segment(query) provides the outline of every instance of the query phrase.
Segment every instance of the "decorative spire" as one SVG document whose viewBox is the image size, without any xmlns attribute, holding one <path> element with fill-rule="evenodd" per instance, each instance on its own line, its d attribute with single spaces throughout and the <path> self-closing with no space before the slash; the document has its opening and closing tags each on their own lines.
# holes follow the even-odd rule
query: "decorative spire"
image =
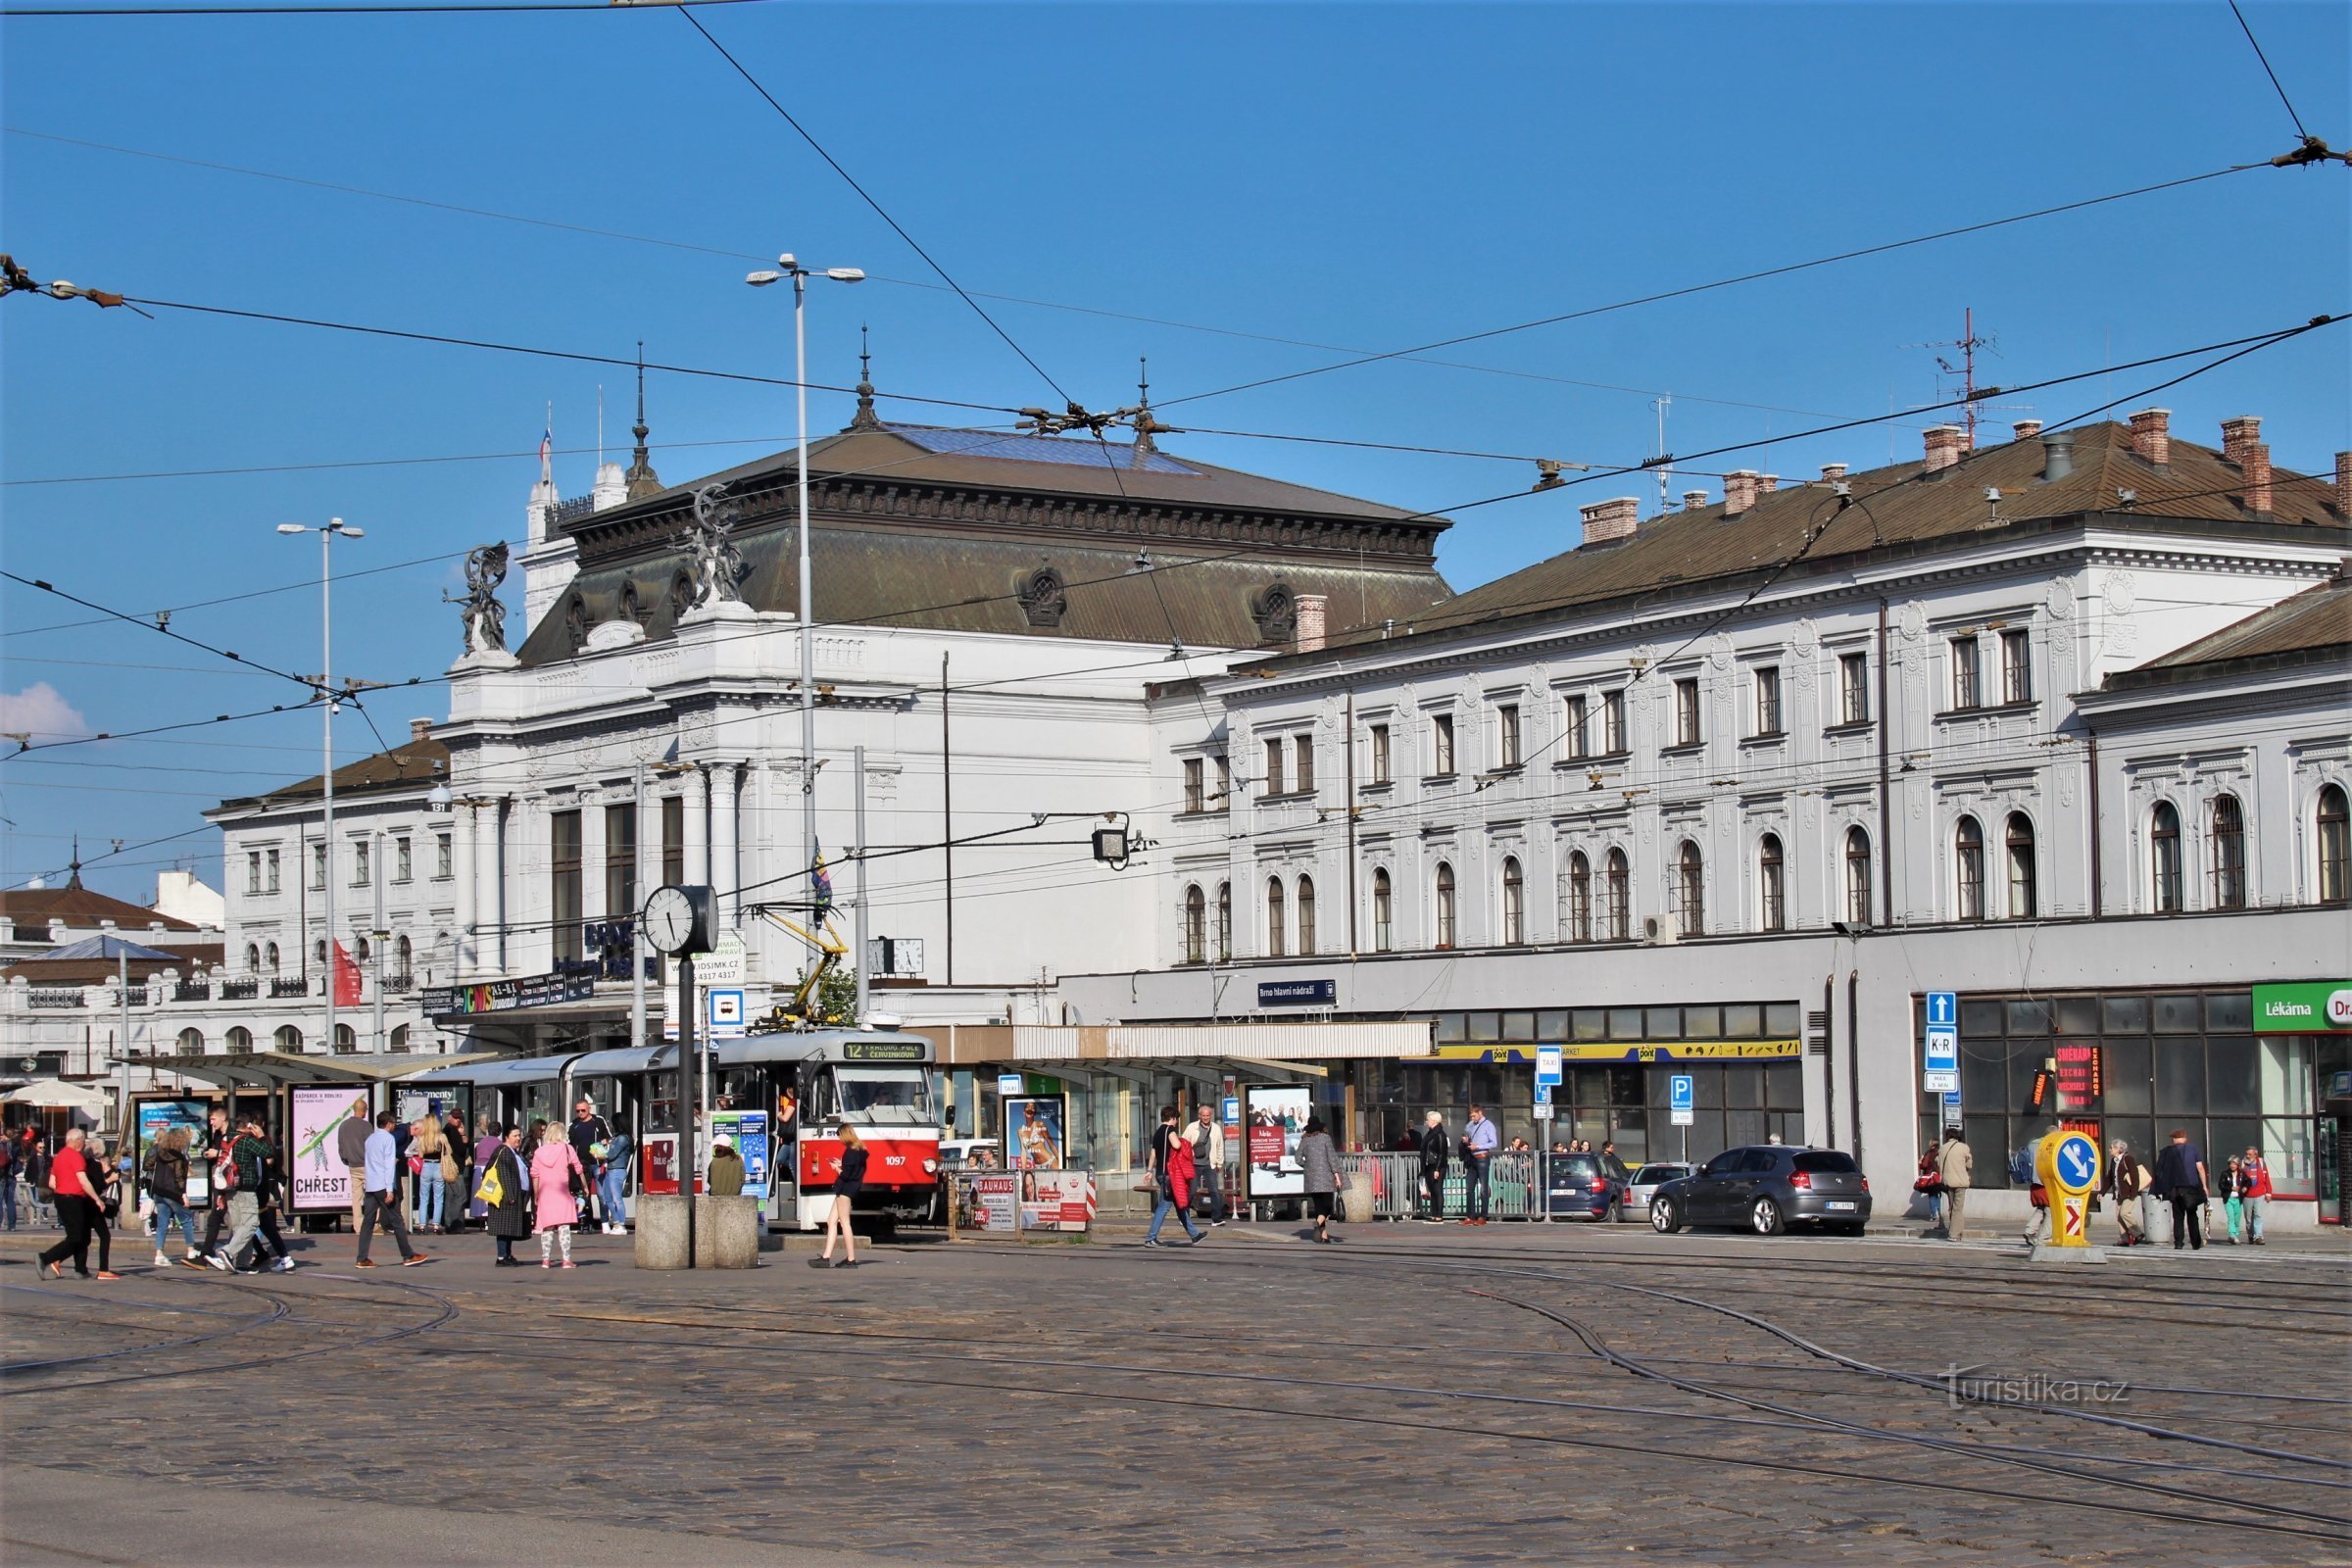
<svg viewBox="0 0 2352 1568">
<path fill-rule="evenodd" d="M 647 441 L 650 431 L 645 412 L 643 341 L 639 339 L 637 362 L 637 416 L 632 430 L 636 442 L 631 465 L 624 474 L 627 498 L 632 501 L 661 492 L 664 487 L 651 465 Z"/>
<path fill-rule="evenodd" d="M 73 839 L 73 857 L 70 862 L 70 875 L 67 890 L 76 890 L 82 887 L 79 876 L 80 862 L 78 857 L 78 837 L 76 833 Z"/>
<path fill-rule="evenodd" d="M 1134 422 L 1135 438 L 1131 451 L 1130 467 L 1141 468 L 1147 460 L 1157 452 L 1152 437 L 1154 431 L 1167 428 L 1159 424 L 1152 413 L 1149 399 L 1148 357 L 1139 356 L 1139 405 Z"/>
<path fill-rule="evenodd" d="M 876 430 L 883 428 L 874 408 L 873 399 L 875 390 L 870 378 L 870 354 L 868 348 L 868 328 L 861 322 L 860 333 L 860 377 L 857 387 L 858 401 L 850 431 Z"/>
</svg>

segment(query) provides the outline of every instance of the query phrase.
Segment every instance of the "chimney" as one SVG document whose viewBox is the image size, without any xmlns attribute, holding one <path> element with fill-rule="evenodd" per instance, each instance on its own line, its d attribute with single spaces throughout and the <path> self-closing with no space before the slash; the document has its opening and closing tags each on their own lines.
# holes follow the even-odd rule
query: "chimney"
<svg viewBox="0 0 2352 1568">
<path fill-rule="evenodd" d="M 1843 479 L 1849 471 L 1849 466 L 1843 463 L 1823 464 L 1821 470 L 1821 477 L 1825 481 L 1834 483 Z"/>
<path fill-rule="evenodd" d="M 1608 543 L 1631 537 L 1638 526 L 1640 500 L 1634 497 L 1619 497 L 1580 508 L 1586 545 Z"/>
<path fill-rule="evenodd" d="M 413 717 L 411 721 L 411 744 L 422 742 L 428 737 L 432 727 L 432 720 L 424 717 Z"/>
<path fill-rule="evenodd" d="M 1686 490 L 1683 494 L 1684 510 L 1690 512 L 1700 510 L 1708 505 L 1708 493 L 1704 490 Z M 2344 460 L 2339 455 L 2339 468 Z"/>
<path fill-rule="evenodd" d="M 1728 473 L 1724 479 L 1725 513 L 1726 518 L 1741 514 L 1756 504 L 1759 475 L 1753 469 L 1742 469 Z"/>
<path fill-rule="evenodd" d="M 1780 475 L 1767 473 L 1759 475 L 1757 483 L 1760 494 L 1767 494 L 1776 492 L 1779 481 Z"/>
<path fill-rule="evenodd" d="M 2044 449 L 2044 466 L 2039 478 L 2041 482 L 2051 482 L 2065 479 L 2074 473 L 2073 450 L 2076 436 L 2072 430 L 2061 429 L 2042 432 L 2039 439 Z"/>
<path fill-rule="evenodd" d="M 2151 408 L 2133 413 L 2129 416 L 2134 454 L 2154 466 L 2169 466 L 2169 410 Z"/>
<path fill-rule="evenodd" d="M 1328 596 L 1319 594 L 1299 594 L 1296 599 L 1295 651 L 1302 654 L 1322 650 L 1326 645 Z"/>
<path fill-rule="evenodd" d="M 2249 512 L 2268 515 L 2273 510 L 2272 468 L 2268 444 L 2250 440 L 2237 455 L 2243 480 L 2242 500 Z"/>
<path fill-rule="evenodd" d="M 1963 433 L 1957 425 L 1943 424 L 1927 428 L 1924 432 L 1924 473 L 1936 473 L 1955 465 L 1961 457 Z"/>
<path fill-rule="evenodd" d="M 2226 461 L 2242 464 L 2245 451 L 2260 440 L 2260 419 L 2256 416 L 2237 416 L 2221 420 L 2222 442 L 2222 454 Z"/>
<path fill-rule="evenodd" d="M 2339 451 L 2334 456 L 2334 483 L 2336 507 L 2339 514 L 2352 515 L 2352 452 Z"/>
<path fill-rule="evenodd" d="M 2015 422 L 2013 426 L 2015 439 L 2020 442 L 2031 440 L 2039 434 L 2043 426 L 2043 421 L 2036 419 L 2023 419 Z"/>
</svg>

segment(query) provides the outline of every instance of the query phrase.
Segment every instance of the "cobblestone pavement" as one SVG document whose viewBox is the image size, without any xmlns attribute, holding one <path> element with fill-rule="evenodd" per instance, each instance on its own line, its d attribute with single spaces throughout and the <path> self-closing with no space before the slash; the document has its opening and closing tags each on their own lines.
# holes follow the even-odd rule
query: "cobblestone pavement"
<svg viewBox="0 0 2352 1568">
<path fill-rule="evenodd" d="M 907 1243 L 874 1250 L 858 1270 L 813 1271 L 802 1237 L 754 1273 L 639 1274 L 622 1242 L 583 1237 L 577 1271 L 494 1270 L 483 1238 L 445 1238 L 430 1267 L 354 1272 L 347 1240 L 319 1237 L 295 1274 L 253 1279 L 140 1269 L 113 1285 L 37 1282 L 23 1245 L 0 1250 L 11 1457 L 122 1478 L 120 1507 L 138 1509 L 143 1477 L 214 1486 L 245 1530 L 172 1561 L 269 1561 L 270 1494 L 476 1514 L 527 1553 L 534 1516 L 673 1532 L 688 1561 L 728 1564 L 772 1542 L 918 1563 L 1292 1562 L 2352 1564 L 2352 1260 L 2333 1239 L 2294 1250 L 2118 1253 L 2105 1268 L 2028 1263 L 2016 1250 L 1577 1228 L 1356 1227 L 1320 1249 L 1288 1228 L 1226 1226 L 1200 1248 L 1147 1250 L 1128 1241 Z M 1942 1374 L 1972 1367 L 1970 1392 L 2008 1402 L 1953 1398 Z M 107 1561 L 107 1527 L 93 1518 L 80 1548 Z M 41 1430 L 71 1416 L 66 1454 Z"/>
</svg>

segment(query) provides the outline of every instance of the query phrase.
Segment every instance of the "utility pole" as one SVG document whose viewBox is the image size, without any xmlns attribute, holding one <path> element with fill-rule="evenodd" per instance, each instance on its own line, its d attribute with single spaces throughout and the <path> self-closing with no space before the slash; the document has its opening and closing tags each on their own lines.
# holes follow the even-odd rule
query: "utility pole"
<svg viewBox="0 0 2352 1568">
<path fill-rule="evenodd" d="M 386 873 L 383 858 L 383 834 L 378 830 L 371 834 L 369 863 L 372 892 L 371 957 L 374 985 L 373 989 L 372 1025 L 375 1052 L 380 1054 L 388 1049 L 385 1031 L 383 982 L 384 951 L 388 937 L 385 920 L 383 889 Z"/>
<path fill-rule="evenodd" d="M 862 744 L 854 747 L 855 819 L 855 902 L 853 961 L 856 986 L 856 1015 L 861 1023 L 866 1017 L 870 998 L 869 928 L 866 858 L 866 797 L 865 749 Z"/>
</svg>

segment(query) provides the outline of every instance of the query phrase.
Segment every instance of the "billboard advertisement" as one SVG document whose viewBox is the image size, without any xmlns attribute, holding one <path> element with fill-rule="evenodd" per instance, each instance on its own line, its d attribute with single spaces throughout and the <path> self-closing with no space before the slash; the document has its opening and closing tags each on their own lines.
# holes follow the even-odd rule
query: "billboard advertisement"
<svg viewBox="0 0 2352 1568">
<path fill-rule="evenodd" d="M 769 1113 L 764 1110 L 720 1110 L 711 1115 L 712 1132 L 728 1136 L 745 1165 L 744 1195 L 764 1200 L 769 1194 L 770 1172 Z"/>
<path fill-rule="evenodd" d="M 287 1147 L 288 1203 L 290 1213 L 348 1211 L 352 1202 L 351 1178 L 339 1155 L 336 1137 L 346 1119 L 356 1117 L 365 1125 L 369 1119 L 369 1096 L 365 1086 L 293 1086 L 288 1090 L 290 1122 Z"/>
<path fill-rule="evenodd" d="M 974 1230 L 1012 1232 L 1017 1228 L 1022 1178 L 1017 1173 L 976 1173 L 959 1179 L 969 1193 L 968 1223 Z"/>
<path fill-rule="evenodd" d="M 1007 1168 L 1030 1170 L 1060 1170 L 1065 1164 L 1066 1097 L 1058 1095 L 1005 1096 L 1003 1101 L 1004 1157 Z"/>
<path fill-rule="evenodd" d="M 1088 1229 L 1097 1206 L 1093 1175 L 1083 1171 L 1038 1169 L 1019 1172 L 1021 1223 L 1024 1230 L 1083 1232 Z"/>
<path fill-rule="evenodd" d="M 1250 1199 L 1298 1196 L 1303 1193 L 1303 1170 L 1297 1157 L 1297 1148 L 1312 1105 L 1310 1088 L 1298 1085 L 1250 1085 L 1244 1088 L 1245 1112 L 1243 1133 L 1246 1149 L 1246 1193 Z"/>
<path fill-rule="evenodd" d="M 209 1194 L 194 1190 L 205 1187 L 203 1163 L 193 1155 L 205 1143 L 210 1102 L 190 1099 L 141 1099 L 136 1105 L 137 1146 L 135 1154 L 138 1189 L 144 1190 L 149 1155 L 159 1138 L 175 1128 L 185 1128 L 189 1134 L 191 1201 L 202 1202 Z"/>
</svg>

